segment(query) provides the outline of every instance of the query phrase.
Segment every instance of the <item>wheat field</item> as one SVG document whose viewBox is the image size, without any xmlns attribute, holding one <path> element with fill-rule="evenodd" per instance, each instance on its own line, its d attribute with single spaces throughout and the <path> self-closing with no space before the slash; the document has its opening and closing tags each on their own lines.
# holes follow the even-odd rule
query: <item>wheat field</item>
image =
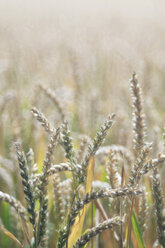
<svg viewBox="0 0 165 248">
<path fill-rule="evenodd" d="M 0 248 L 78 248 L 82 247 L 101 248 L 165 248 L 165 204 L 164 200 L 165 186 L 165 80 L 165 3 L 161 0 L 142 1 L 82 0 L 59 1 L 55 0 L 28 0 L 0 0 L 0 164 Z"/>
</svg>

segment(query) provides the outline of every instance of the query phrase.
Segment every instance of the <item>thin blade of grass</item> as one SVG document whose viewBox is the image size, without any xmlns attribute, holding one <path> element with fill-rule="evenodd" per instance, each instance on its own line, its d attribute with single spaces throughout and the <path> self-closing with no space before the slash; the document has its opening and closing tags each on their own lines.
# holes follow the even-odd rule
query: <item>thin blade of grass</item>
<svg viewBox="0 0 165 248">
<path fill-rule="evenodd" d="M 121 178 L 121 187 L 124 187 L 125 185 L 125 173 L 124 164 L 122 165 Z M 119 240 L 120 244 L 120 248 L 123 248 L 123 226 L 121 222 L 120 231 L 120 242 Z M 122 205 L 122 199 L 120 199 L 120 217 L 122 218 L 123 217 L 123 213 L 122 208 L 123 210 Z"/>
<path fill-rule="evenodd" d="M 139 223 L 138 222 L 134 211 L 133 210 L 132 219 L 132 224 L 134 231 L 135 234 L 138 242 L 138 247 L 141 248 L 145 248 L 144 240 L 143 239 L 142 234 Z"/>
</svg>

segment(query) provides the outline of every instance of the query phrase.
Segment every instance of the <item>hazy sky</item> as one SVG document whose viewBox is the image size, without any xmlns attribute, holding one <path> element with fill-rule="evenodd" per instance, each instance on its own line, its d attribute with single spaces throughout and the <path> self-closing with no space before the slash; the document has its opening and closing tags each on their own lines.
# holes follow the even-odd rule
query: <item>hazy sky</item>
<svg viewBox="0 0 165 248">
<path fill-rule="evenodd" d="M 80 57 L 85 61 L 85 66 L 90 60 L 93 61 L 93 53 L 97 57 L 97 51 L 99 50 L 103 58 L 105 53 L 111 57 L 115 56 L 114 60 L 121 61 L 121 57 L 124 58 L 124 62 L 126 67 L 129 58 L 129 65 L 133 60 L 140 64 L 141 58 L 144 54 L 150 61 L 153 57 L 155 62 L 164 63 L 164 55 L 165 33 L 165 17 L 164 13 L 165 7 L 165 1 L 161 0 L 119 0 L 39 0 L 0 0 L 0 33 L 1 37 L 0 50 L 0 57 L 1 61 L 12 56 L 22 58 L 21 65 L 26 61 L 30 64 L 35 61 L 44 61 L 43 67 L 50 66 L 54 69 L 57 56 L 61 57 L 62 46 L 71 48 L 77 53 L 81 53 Z M 93 48 L 95 45 L 95 52 Z"/>
<path fill-rule="evenodd" d="M 8 20 L 13 18 L 17 19 L 22 18 L 49 18 L 60 17 L 62 18 L 67 17 L 74 19 L 75 17 L 80 18 L 84 15 L 88 15 L 90 17 L 105 18 L 111 15 L 115 15 L 120 17 L 121 15 L 126 16 L 132 18 L 148 18 L 163 17 L 165 4 L 163 0 L 162 1 L 146 0 L 124 0 L 126 1 L 118 0 L 71 0 L 17 0 L 0 0 L 0 11 L 1 15 L 0 19 Z"/>
</svg>

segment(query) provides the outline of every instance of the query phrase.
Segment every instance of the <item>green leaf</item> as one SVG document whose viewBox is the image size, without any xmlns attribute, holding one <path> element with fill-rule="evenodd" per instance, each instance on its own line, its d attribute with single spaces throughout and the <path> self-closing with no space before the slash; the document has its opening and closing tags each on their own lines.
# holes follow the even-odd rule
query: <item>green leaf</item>
<svg viewBox="0 0 165 248">
<path fill-rule="evenodd" d="M 135 234 L 138 242 L 139 248 L 145 248 L 144 240 L 143 239 L 142 234 L 139 223 L 138 222 L 134 211 L 133 210 L 132 219 L 132 223 L 134 231 Z"/>
<path fill-rule="evenodd" d="M 23 246 L 19 240 L 14 236 L 16 235 L 14 235 L 9 231 L 2 225 L 0 225 L 0 229 L 4 234 L 15 242 L 21 247 L 23 247 Z"/>
<path fill-rule="evenodd" d="M 11 230 L 11 221 L 10 216 L 11 218 L 10 211 L 10 207 L 6 202 L 2 202 L 1 205 L 1 218 L 2 222 L 6 229 L 7 228 L 10 232 Z M 2 247 L 7 248 L 7 247 L 11 247 L 11 241 L 4 233 L 0 231 L 0 237 L 1 235 L 0 239 L 2 244 Z"/>
</svg>

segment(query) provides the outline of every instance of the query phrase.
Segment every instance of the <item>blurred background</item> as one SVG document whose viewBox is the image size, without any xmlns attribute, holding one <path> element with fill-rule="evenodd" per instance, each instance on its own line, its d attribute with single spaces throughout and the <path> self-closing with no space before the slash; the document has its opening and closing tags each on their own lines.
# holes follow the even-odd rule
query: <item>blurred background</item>
<svg viewBox="0 0 165 248">
<path fill-rule="evenodd" d="M 131 106 L 130 102 L 129 79 L 133 71 L 137 73 L 143 92 L 148 123 L 152 133 L 153 128 L 164 125 L 165 111 L 164 112 L 165 100 L 164 96 L 165 88 L 165 20 L 164 11 L 165 5 L 164 1 L 141 1 L 81 0 L 59 1 L 53 0 L 5 1 L 0 0 L 0 33 L 1 37 L 0 48 L 0 97 L 2 98 L 8 93 L 7 100 L 11 98 L 13 93 L 27 115 L 32 105 L 37 104 L 35 85 L 40 83 L 55 90 L 72 124 L 74 131 L 91 134 L 100 123 L 104 117 L 112 111 L 116 113 L 120 123 L 120 130 L 125 129 L 125 121 L 128 128 L 131 124 L 130 117 Z M 41 94 L 39 105 L 43 104 L 42 110 L 51 115 L 54 121 L 58 119 L 55 115 L 54 108 L 48 108 L 47 99 Z"/>
<path fill-rule="evenodd" d="M 0 48 L 0 81 L 1 95 L 10 90 L 14 90 L 21 95 L 29 102 L 33 96 L 34 89 L 34 85 L 39 82 L 52 87 L 58 92 L 60 97 L 64 104 L 68 104 L 68 101 L 75 105 L 76 96 L 82 102 L 80 112 L 88 119 L 90 111 L 90 104 L 85 104 L 92 101 L 97 118 L 101 117 L 96 112 L 100 112 L 105 115 L 112 111 L 117 112 L 126 112 L 128 104 L 129 84 L 129 79 L 133 71 L 137 72 L 145 97 L 145 107 L 151 109 L 153 114 L 154 108 L 162 113 L 165 102 L 164 96 L 165 84 L 164 80 L 165 64 L 164 56 L 165 40 L 165 22 L 164 9 L 165 5 L 164 1 L 152 1 L 154 0 L 139 1 L 83 0 L 73 0 L 67 1 L 47 0 L 24 1 L 18 0 L 12 1 L 8 0 L 4 1 L 0 0 L 0 33 L 1 37 Z M 88 120 L 82 126 L 83 130 L 89 125 Z M 157 122 L 162 121 L 158 118 Z"/>
</svg>

